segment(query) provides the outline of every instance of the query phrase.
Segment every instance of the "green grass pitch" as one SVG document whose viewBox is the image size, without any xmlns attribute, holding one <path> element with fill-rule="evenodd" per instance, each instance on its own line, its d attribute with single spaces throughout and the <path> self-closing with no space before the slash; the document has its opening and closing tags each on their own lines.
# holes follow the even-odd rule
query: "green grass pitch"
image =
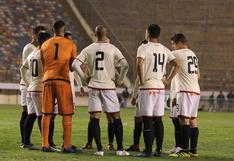
<svg viewBox="0 0 234 161">
<path fill-rule="evenodd" d="M 167 154 L 162 158 L 153 158 L 149 159 L 145 158 L 135 158 L 131 156 L 123 157 L 116 156 L 114 151 L 105 151 L 105 156 L 101 157 L 94 156 L 95 149 L 83 151 L 83 154 L 73 154 L 51 153 L 45 153 L 35 150 L 27 150 L 19 148 L 20 143 L 19 122 L 21 111 L 21 107 L 12 105 L 0 105 L 0 160 L 9 161 L 52 161 L 89 161 L 93 160 L 102 161 L 128 161 L 137 160 L 141 161 L 148 160 L 160 160 L 164 161 L 175 160 L 185 160 L 208 161 L 234 161 L 234 113 L 215 113 L 199 112 L 199 119 L 200 134 L 199 141 L 199 158 L 169 158 Z M 86 143 L 87 137 L 87 125 L 89 118 L 86 107 L 76 107 L 76 113 L 73 118 L 72 144 L 73 144 L 79 147 Z M 124 127 L 124 139 L 123 143 L 125 148 L 133 142 L 133 132 L 134 110 L 133 108 L 128 108 L 126 109 L 122 109 L 121 113 Z M 165 128 L 164 147 L 164 151 L 166 151 L 173 147 L 174 143 L 173 130 L 173 126 L 167 114 L 163 119 Z M 55 142 L 58 146 L 61 144 L 62 128 L 61 118 L 59 115 L 56 119 L 55 134 Z M 105 114 L 102 114 L 101 125 L 101 134 L 103 146 L 106 147 L 107 143 L 107 127 Z M 41 137 L 36 122 L 32 133 L 31 142 L 40 147 Z M 141 148 L 145 147 L 141 138 Z M 95 144 L 93 141 L 93 145 L 95 148 Z M 136 154 L 135 152 L 130 154 Z"/>
</svg>

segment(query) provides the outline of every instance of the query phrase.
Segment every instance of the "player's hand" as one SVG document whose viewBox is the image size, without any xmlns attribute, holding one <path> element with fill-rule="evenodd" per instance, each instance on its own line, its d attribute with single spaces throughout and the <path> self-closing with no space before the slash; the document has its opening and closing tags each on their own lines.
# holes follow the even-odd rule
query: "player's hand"
<svg viewBox="0 0 234 161">
<path fill-rule="evenodd" d="M 132 98 L 131 103 L 134 107 L 136 104 L 136 98 Z"/>
<path fill-rule="evenodd" d="M 146 80 L 142 81 L 140 81 L 140 85 L 143 86 L 147 85 L 146 84 Z"/>
<path fill-rule="evenodd" d="M 175 97 L 172 101 L 172 105 L 173 107 L 177 104 L 176 99 Z"/>
<path fill-rule="evenodd" d="M 166 105 L 167 103 L 167 107 L 170 107 L 170 96 L 167 100 Z"/>
<path fill-rule="evenodd" d="M 84 96 L 85 92 L 83 87 L 80 87 L 80 96 Z"/>
<path fill-rule="evenodd" d="M 170 83 L 171 81 L 166 79 L 161 81 L 164 82 L 162 83 L 166 86 L 170 85 Z"/>
</svg>

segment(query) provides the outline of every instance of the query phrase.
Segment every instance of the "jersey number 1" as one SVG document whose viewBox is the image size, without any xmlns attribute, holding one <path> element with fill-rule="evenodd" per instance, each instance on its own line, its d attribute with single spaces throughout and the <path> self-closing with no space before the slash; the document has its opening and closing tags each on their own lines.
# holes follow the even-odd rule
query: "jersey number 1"
<svg viewBox="0 0 234 161">
<path fill-rule="evenodd" d="M 58 60 L 58 52 L 59 44 L 57 43 L 53 44 L 55 45 L 55 55 L 54 60 Z"/>
<path fill-rule="evenodd" d="M 95 70 L 103 70 L 104 68 L 105 67 L 100 67 L 98 63 L 104 60 L 104 52 L 98 51 L 97 53 L 96 51 L 96 56 L 97 56 L 95 64 Z"/>
</svg>

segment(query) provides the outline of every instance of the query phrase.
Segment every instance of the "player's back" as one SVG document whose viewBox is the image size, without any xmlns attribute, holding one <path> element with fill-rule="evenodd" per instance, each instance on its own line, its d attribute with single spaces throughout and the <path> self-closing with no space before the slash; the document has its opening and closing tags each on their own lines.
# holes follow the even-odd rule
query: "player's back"
<svg viewBox="0 0 234 161">
<path fill-rule="evenodd" d="M 180 68 L 178 72 L 178 76 L 180 83 L 180 90 L 184 91 L 188 91 L 200 93 L 200 90 L 198 82 L 198 76 L 199 72 L 198 63 L 198 59 L 194 52 L 192 50 L 185 48 L 187 49 L 184 49 L 176 50 L 172 52 L 173 54 L 176 58 L 180 66 Z"/>
<path fill-rule="evenodd" d="M 31 81 L 29 83 L 28 91 L 41 91 L 42 87 L 42 83 L 43 75 L 41 59 L 40 51 L 39 49 L 35 49 L 28 57 L 28 62 L 30 71 L 30 75 Z"/>
<path fill-rule="evenodd" d="M 43 44 L 41 48 L 41 55 L 44 73 L 43 81 L 45 81 L 51 79 L 58 79 L 67 81 L 71 80 L 69 78 L 70 64 L 72 59 L 75 59 L 76 51 L 76 47 L 74 43 L 72 41 L 60 36 L 56 36 L 56 37 L 51 38 L 45 42 Z"/>
<path fill-rule="evenodd" d="M 166 47 L 159 43 L 155 43 L 149 42 L 147 44 L 143 44 L 138 48 L 138 52 L 137 57 L 140 57 L 144 59 L 144 78 L 146 81 L 146 85 L 142 88 L 164 88 L 164 85 L 161 80 L 163 79 L 163 76 L 165 72 L 167 62 L 171 61 L 175 57 L 171 56 L 169 49 L 166 48 Z"/>
<path fill-rule="evenodd" d="M 22 63 L 24 63 L 27 59 L 27 58 L 30 54 L 31 53 L 36 49 L 36 46 L 31 43 L 29 43 L 23 48 L 22 57 Z M 24 79 L 21 79 L 20 84 L 24 84 L 26 83 L 22 80 Z"/>
<path fill-rule="evenodd" d="M 82 51 L 78 58 L 83 59 L 80 61 L 85 61 L 85 63 L 87 63 L 91 78 L 89 85 L 90 87 L 97 88 L 103 88 L 101 89 L 110 88 L 115 88 L 115 82 L 114 84 L 115 76 L 115 68 L 117 64 L 120 60 L 124 58 L 120 51 L 113 45 L 108 43 L 93 43 L 86 48 Z"/>
</svg>

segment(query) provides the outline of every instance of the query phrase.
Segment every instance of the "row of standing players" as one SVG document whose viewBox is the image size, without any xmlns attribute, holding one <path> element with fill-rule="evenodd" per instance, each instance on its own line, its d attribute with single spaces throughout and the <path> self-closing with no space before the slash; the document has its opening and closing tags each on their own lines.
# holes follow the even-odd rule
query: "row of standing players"
<svg viewBox="0 0 234 161">
<path fill-rule="evenodd" d="M 70 142 L 71 132 L 71 117 L 73 113 L 71 89 L 69 78 L 69 67 L 79 74 L 81 78 L 88 82 L 89 89 L 89 105 L 90 121 L 88 127 L 88 141 L 86 148 L 90 145 L 90 138 L 94 138 L 97 145 L 97 150 L 96 155 L 104 155 L 103 148 L 101 142 L 99 120 L 103 105 L 104 110 L 112 124 L 110 124 L 116 137 L 117 145 L 117 155 L 130 155 L 124 149 L 122 144 L 123 136 L 123 128 L 120 113 L 119 104 L 115 89 L 115 84 L 121 85 L 128 69 L 127 62 L 119 50 L 113 45 L 109 43 L 106 28 L 100 25 L 95 28 L 96 42 L 83 49 L 81 53 L 75 59 L 76 50 L 75 45 L 70 41 L 63 38 L 65 29 L 65 24 L 61 21 L 57 21 L 54 25 L 55 36 L 47 40 L 50 37 L 41 31 L 38 38 L 39 47 L 35 54 L 38 55 L 40 62 L 32 59 L 28 66 L 24 63 L 21 69 L 22 78 L 27 81 L 27 72 L 23 72 L 23 68 L 31 69 L 32 79 L 38 76 L 38 67 L 34 67 L 41 63 L 40 82 L 39 84 L 41 91 L 31 91 L 27 93 L 41 93 L 42 101 L 41 109 L 42 113 L 42 120 L 40 124 L 42 127 L 42 151 L 53 151 L 50 140 L 50 131 L 52 119 L 51 114 L 54 113 L 54 103 L 56 98 L 58 105 L 58 112 L 63 116 L 64 140 L 62 151 L 66 153 L 71 153 L 78 151 Z M 164 114 L 164 86 L 171 84 L 171 90 L 170 103 L 171 110 L 170 114 L 175 126 L 175 132 L 176 148 L 171 151 L 170 157 L 183 157 L 198 156 L 196 149 L 198 137 L 198 130 L 196 121 L 197 113 L 197 109 L 200 97 L 200 91 L 198 83 L 199 74 L 197 57 L 191 50 L 187 48 L 187 41 L 183 34 L 177 34 L 172 37 L 172 45 L 176 50 L 172 52 L 158 42 L 160 31 L 160 26 L 153 24 L 146 29 L 145 37 L 146 41 L 138 48 L 137 55 L 137 70 L 138 76 L 135 83 L 134 93 L 132 101 L 133 104 L 138 104 L 135 120 L 134 139 L 134 145 L 129 147 L 128 151 L 134 150 L 139 151 L 139 139 L 143 124 L 143 133 L 145 145 L 145 150 L 136 157 L 152 157 L 152 144 L 155 137 L 156 139 L 156 149 L 155 156 L 162 156 L 162 147 L 164 132 L 162 117 Z M 173 66 L 169 75 L 163 79 L 167 63 Z M 120 74 L 116 75 L 116 68 L 120 68 Z M 191 148 L 189 151 L 189 138 L 191 141 Z M 138 96 L 138 102 L 135 101 Z"/>
</svg>

